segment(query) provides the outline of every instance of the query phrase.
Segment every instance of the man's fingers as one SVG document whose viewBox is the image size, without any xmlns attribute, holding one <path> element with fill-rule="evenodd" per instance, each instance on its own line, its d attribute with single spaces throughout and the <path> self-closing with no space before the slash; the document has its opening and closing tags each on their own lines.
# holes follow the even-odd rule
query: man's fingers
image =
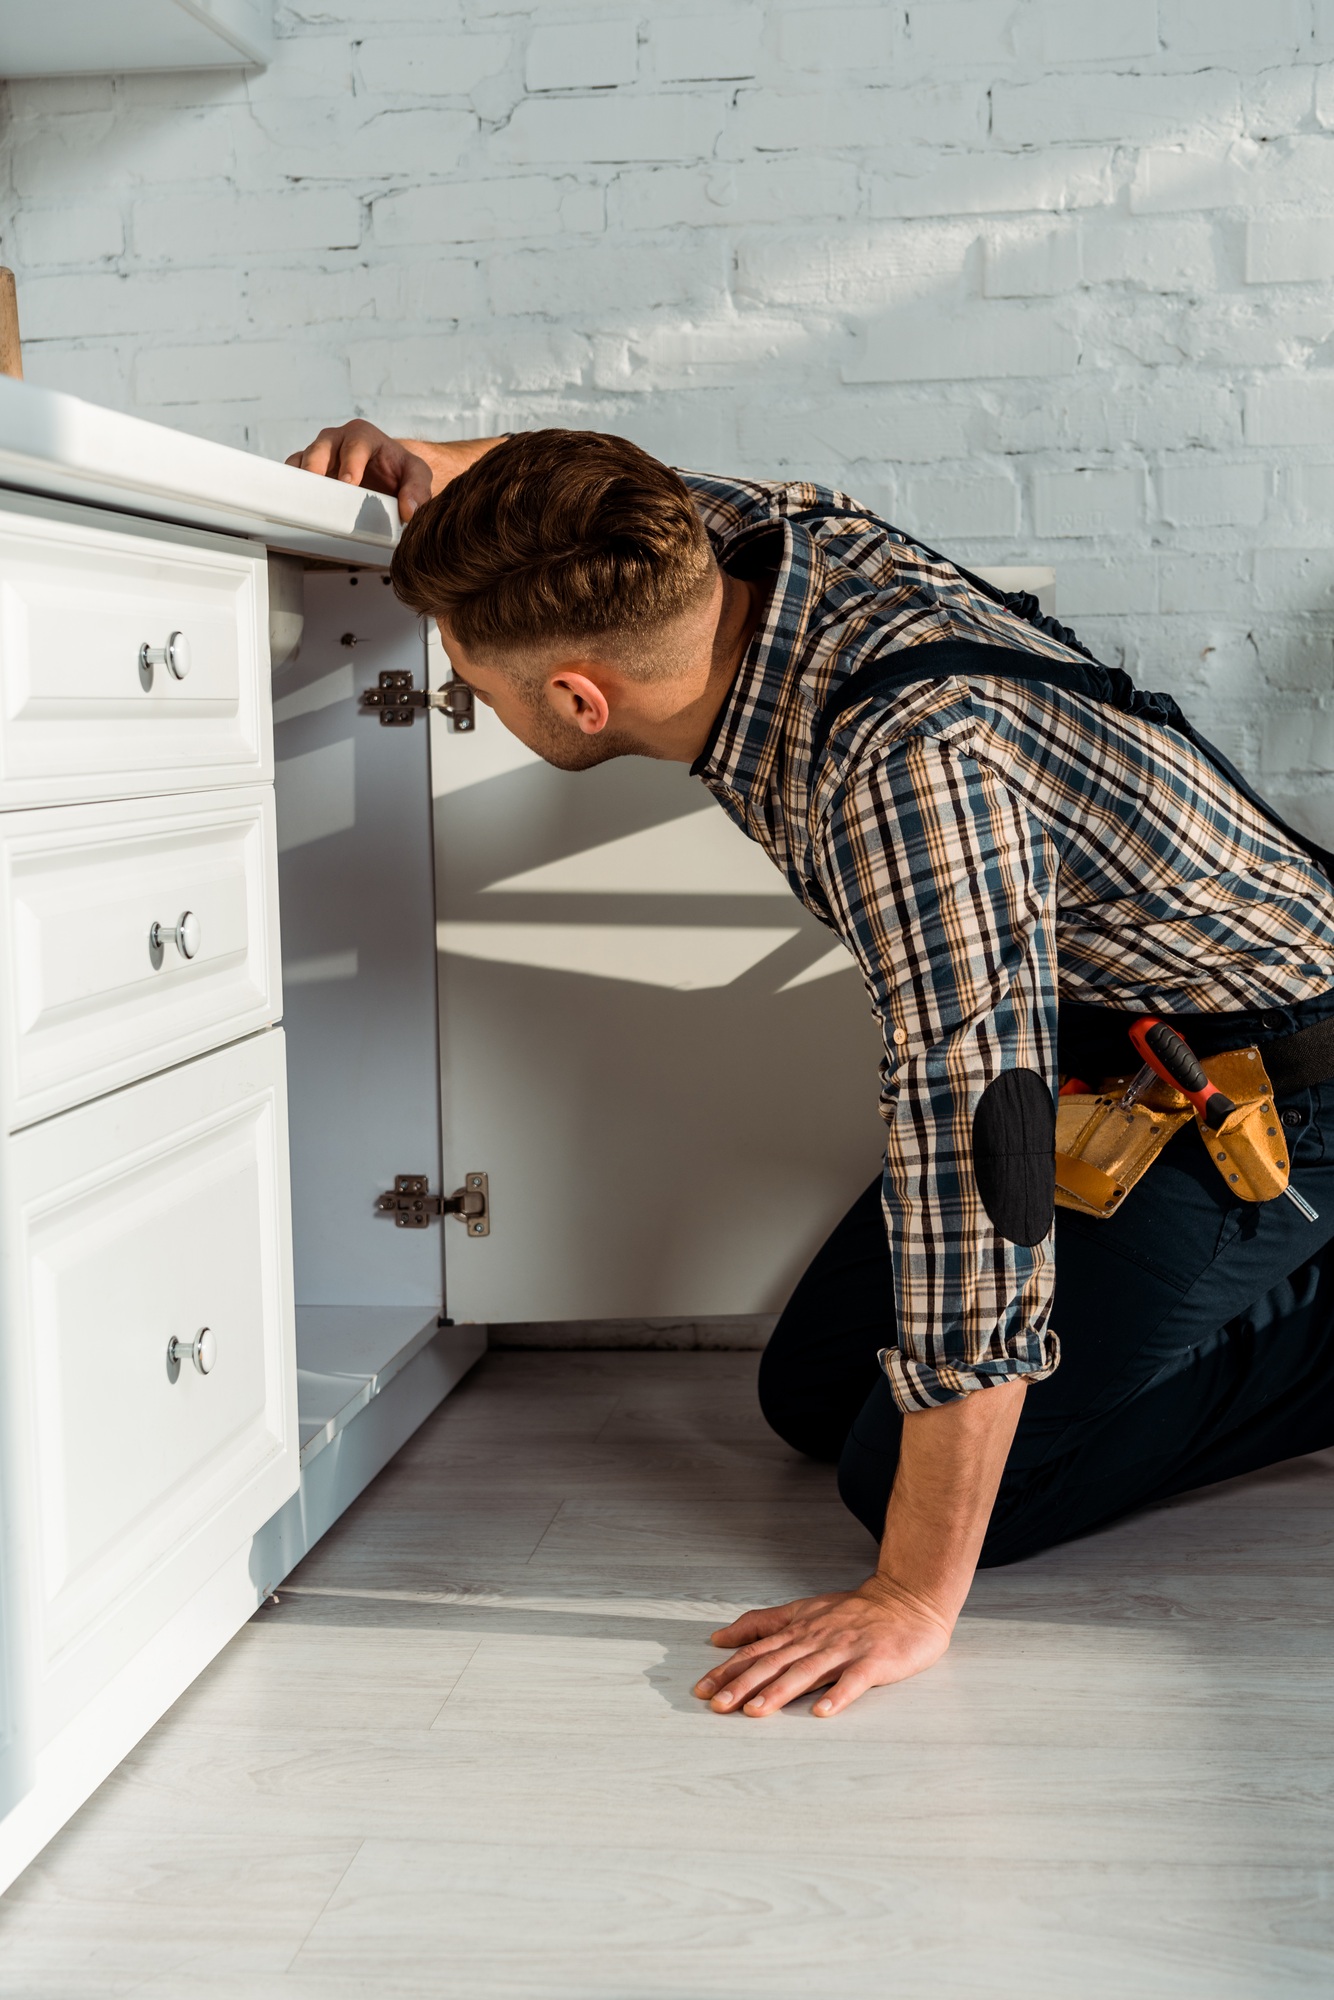
<svg viewBox="0 0 1334 2000">
<path fill-rule="evenodd" d="M 414 453 L 405 453 L 405 470 L 398 488 L 398 499 L 400 518 L 405 523 L 425 501 L 432 497 L 432 477 L 430 467 Z"/>
<path fill-rule="evenodd" d="M 328 472 L 338 433 L 326 430 L 320 432 L 316 439 L 303 450 L 292 454 L 285 462 L 323 477 Z"/>
<path fill-rule="evenodd" d="M 877 1675 L 861 1661 L 847 1667 L 827 1693 L 814 1705 L 813 1714 L 822 1719 L 834 1716 L 849 1706 L 872 1687 L 885 1684 L 883 1677 Z"/>
<path fill-rule="evenodd" d="M 792 1628 L 786 1628 L 735 1652 L 731 1658 L 712 1668 L 695 1684 L 695 1692 L 706 1699 L 732 1682 L 760 1659 L 764 1659 L 785 1645 L 796 1643 Z"/>
<path fill-rule="evenodd" d="M 752 1609 L 742 1614 L 728 1626 L 718 1629 L 711 1634 L 710 1643 L 717 1647 L 732 1648 L 744 1645 L 756 1639 L 770 1636 L 792 1622 L 795 1604 L 790 1604 Z"/>
<path fill-rule="evenodd" d="M 846 1656 L 842 1651 L 826 1649 L 803 1655 L 743 1702 L 743 1712 L 751 1716 L 777 1712 L 792 1700 L 831 1680 L 845 1662 Z"/>
<path fill-rule="evenodd" d="M 336 466 L 328 468 L 340 482 L 359 486 L 364 483 L 363 476 L 374 459 L 383 463 L 382 439 L 373 434 L 369 437 L 354 433 L 345 433 L 339 443 Z"/>
<path fill-rule="evenodd" d="M 737 1662 L 736 1669 L 715 1691 L 710 1704 L 721 1712 L 740 1708 L 759 1690 L 766 1686 L 795 1661 L 808 1655 L 811 1649 L 808 1639 L 797 1639 L 785 1644 L 777 1641 L 763 1653 Z"/>
</svg>

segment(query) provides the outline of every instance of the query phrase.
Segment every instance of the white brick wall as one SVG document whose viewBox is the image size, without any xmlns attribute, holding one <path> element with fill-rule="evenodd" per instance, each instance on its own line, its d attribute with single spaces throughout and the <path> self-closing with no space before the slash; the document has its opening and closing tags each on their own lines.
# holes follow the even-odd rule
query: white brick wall
<svg viewBox="0 0 1334 2000">
<path fill-rule="evenodd" d="M 1334 832 L 1334 0 L 712 0 L 287 0 L 269 71 L 10 84 L 0 147 L 2 254 L 18 268 L 30 377 L 278 456 L 346 412 L 441 435 L 560 422 L 618 429 L 683 462 L 837 479 L 924 537 L 979 561 L 1056 561 L 1063 609 L 1104 653 L 1176 693 L 1293 811 Z"/>
</svg>

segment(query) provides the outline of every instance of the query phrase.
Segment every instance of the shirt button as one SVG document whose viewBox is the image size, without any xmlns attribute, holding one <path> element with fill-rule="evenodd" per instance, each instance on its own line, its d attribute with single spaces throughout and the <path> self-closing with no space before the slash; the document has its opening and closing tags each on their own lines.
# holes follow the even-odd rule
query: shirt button
<svg viewBox="0 0 1334 2000">
<path fill-rule="evenodd" d="M 1277 1010 L 1267 1010 L 1260 1015 L 1260 1025 L 1267 1031 L 1276 1033 L 1284 1028 L 1287 1024 L 1285 1015 Z"/>
<path fill-rule="evenodd" d="M 1305 1121 L 1304 1114 L 1300 1111 L 1291 1108 L 1282 1114 L 1282 1122 L 1285 1126 L 1294 1127 L 1303 1125 Z"/>
<path fill-rule="evenodd" d="M 908 1034 L 906 1030 L 902 1028 L 896 1028 L 893 1032 L 892 1038 L 895 1044 L 901 1046 L 907 1043 L 908 1039 Z"/>
</svg>

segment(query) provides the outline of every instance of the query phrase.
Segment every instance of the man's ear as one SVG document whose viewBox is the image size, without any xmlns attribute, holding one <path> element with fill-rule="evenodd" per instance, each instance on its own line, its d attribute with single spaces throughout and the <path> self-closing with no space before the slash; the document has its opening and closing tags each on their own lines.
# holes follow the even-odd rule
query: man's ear
<svg viewBox="0 0 1334 2000">
<path fill-rule="evenodd" d="M 589 735 L 598 734 L 606 727 L 610 712 L 606 695 L 596 681 L 576 668 L 560 668 L 546 681 L 544 692 L 548 702 L 562 719 Z"/>
</svg>

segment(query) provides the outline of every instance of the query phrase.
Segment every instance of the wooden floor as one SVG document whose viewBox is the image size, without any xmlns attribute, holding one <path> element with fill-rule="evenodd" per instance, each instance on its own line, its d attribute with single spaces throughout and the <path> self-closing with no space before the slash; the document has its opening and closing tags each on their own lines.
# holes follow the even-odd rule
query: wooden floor
<svg viewBox="0 0 1334 2000">
<path fill-rule="evenodd" d="M 952 2000 L 952 1996 L 1245 2000 L 1334 1991 L 1334 1453 L 1211 1490 L 1033 1562 L 979 1579 L 949 1657 L 922 1680 L 874 1695 L 832 1724 L 795 1711 L 767 1721 L 715 1716 L 690 1697 L 712 1623 L 735 1608 L 857 1578 L 872 1546 L 839 1506 L 829 1470 L 800 1462 L 767 1434 L 753 1406 L 754 1353 L 491 1355 L 0 1904 L 0 1995 L 206 1997 L 211 2000 L 398 2000 L 398 1996 L 584 2000 Z"/>
</svg>

